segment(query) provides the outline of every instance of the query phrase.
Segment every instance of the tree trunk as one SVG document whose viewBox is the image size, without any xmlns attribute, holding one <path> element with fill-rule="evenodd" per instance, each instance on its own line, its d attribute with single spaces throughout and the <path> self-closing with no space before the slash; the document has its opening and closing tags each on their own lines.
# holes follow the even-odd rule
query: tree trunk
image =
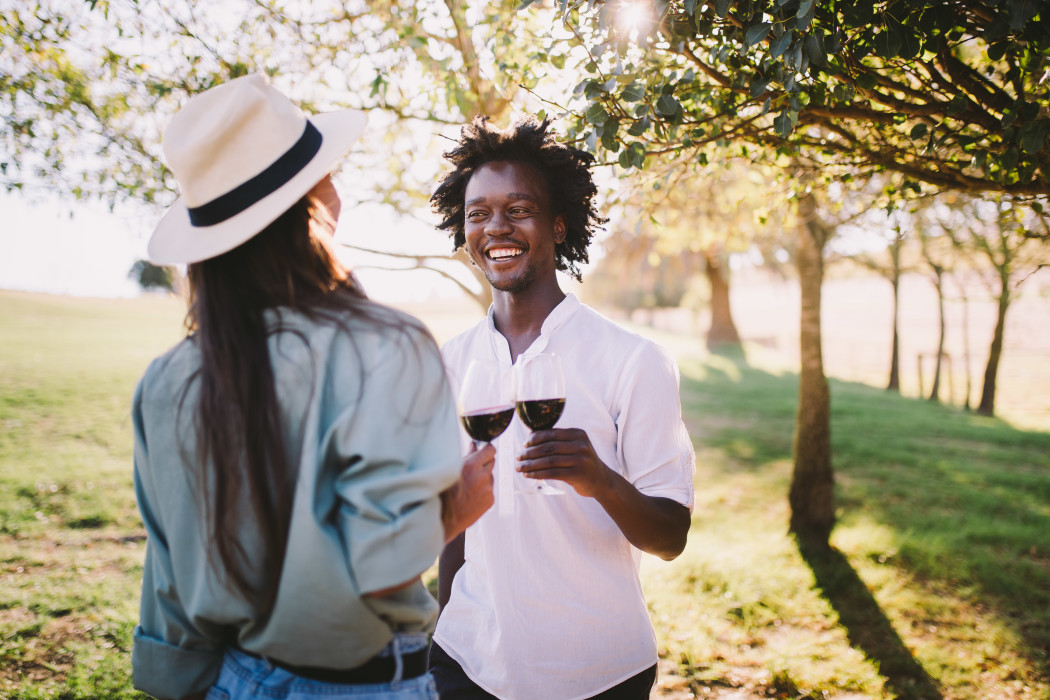
<svg viewBox="0 0 1050 700">
<path fill-rule="evenodd" d="M 711 324 L 707 334 L 706 342 L 708 349 L 712 350 L 729 346 L 739 346 L 741 341 L 732 316 L 730 304 L 728 280 L 724 273 L 720 254 L 717 246 L 709 246 L 703 252 L 706 274 L 710 287 Z"/>
<path fill-rule="evenodd" d="M 898 230 L 897 237 L 889 247 L 891 259 L 891 267 L 889 271 L 889 278 L 893 291 L 892 344 L 890 374 L 886 390 L 900 393 L 900 375 L 899 326 L 900 284 L 901 270 L 900 259 L 903 240 Z"/>
<path fill-rule="evenodd" d="M 981 399 L 977 409 L 977 413 L 990 416 L 994 414 L 994 406 L 998 365 L 1001 358 L 1006 314 L 1010 302 L 1009 277 L 1001 274 L 1001 288 L 998 303 L 998 310 L 997 319 L 984 376 Z"/>
<path fill-rule="evenodd" d="M 891 281 L 893 289 L 892 345 L 891 352 L 891 362 L 889 380 L 887 386 L 888 391 L 900 392 L 899 361 L 899 278 L 895 276 Z"/>
<path fill-rule="evenodd" d="M 831 460 L 830 429 L 830 397 L 822 362 L 820 311 L 823 270 L 822 252 L 826 239 L 824 228 L 817 218 L 816 203 L 812 194 L 804 194 L 798 202 L 799 223 L 796 262 L 800 278 L 801 298 L 800 344 L 801 360 L 798 403 L 793 450 L 794 466 L 789 496 L 791 510 L 790 531 L 808 544 L 826 547 L 834 524 L 834 483 Z"/>
<path fill-rule="evenodd" d="M 939 402 L 940 380 L 942 372 L 942 361 L 944 353 L 946 323 L 945 318 L 945 306 L 943 282 L 943 270 L 935 265 L 934 270 L 934 283 L 938 299 L 938 309 L 939 331 L 938 340 L 932 384 L 929 400 L 935 402 Z M 951 393 L 951 382 L 949 382 L 949 393 Z M 951 396 L 948 401 L 951 403 Z"/>
</svg>

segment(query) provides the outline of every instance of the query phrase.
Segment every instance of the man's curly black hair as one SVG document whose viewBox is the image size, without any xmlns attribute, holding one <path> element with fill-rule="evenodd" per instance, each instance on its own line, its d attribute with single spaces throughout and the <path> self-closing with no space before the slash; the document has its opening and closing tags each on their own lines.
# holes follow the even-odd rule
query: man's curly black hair
<svg viewBox="0 0 1050 700">
<path fill-rule="evenodd" d="M 443 156 L 456 167 L 444 175 L 430 200 L 434 211 L 443 218 L 438 228 L 448 231 L 456 250 L 465 244 L 464 217 L 466 186 L 473 174 L 484 164 L 495 161 L 524 162 L 536 167 L 542 175 L 550 194 L 553 214 L 562 216 L 566 226 L 566 240 L 556 245 L 556 267 L 581 280 L 577 263 L 588 262 L 587 247 L 593 235 L 607 220 L 598 215 L 593 202 L 597 190 L 589 169 L 595 158 L 588 153 L 557 141 L 548 130 L 550 123 L 548 119 L 538 122 L 532 117 L 521 120 L 504 130 L 493 125 L 484 117 L 476 117 L 462 128 L 460 141 Z"/>
</svg>

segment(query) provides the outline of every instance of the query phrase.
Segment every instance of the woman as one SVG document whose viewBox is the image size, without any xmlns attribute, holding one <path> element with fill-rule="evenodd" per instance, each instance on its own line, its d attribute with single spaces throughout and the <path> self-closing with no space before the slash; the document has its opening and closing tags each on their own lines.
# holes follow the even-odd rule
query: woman
<svg viewBox="0 0 1050 700">
<path fill-rule="evenodd" d="M 164 150 L 182 194 L 150 238 L 149 253 L 156 264 L 187 263 L 190 294 L 187 338 L 152 363 L 139 383 L 134 401 L 136 493 L 148 535 L 139 626 L 135 630 L 133 669 L 135 687 L 161 698 L 436 698 L 425 664 L 426 636 L 437 610 L 419 577 L 448 542 L 492 505 L 492 448 L 476 451 L 462 464 L 454 409 L 435 342 L 415 319 L 370 302 L 334 253 L 330 235 L 339 213 L 339 200 L 328 174 L 365 127 L 363 113 L 348 111 L 306 117 L 261 75 L 249 75 L 208 90 L 189 100 L 164 133 Z"/>
</svg>

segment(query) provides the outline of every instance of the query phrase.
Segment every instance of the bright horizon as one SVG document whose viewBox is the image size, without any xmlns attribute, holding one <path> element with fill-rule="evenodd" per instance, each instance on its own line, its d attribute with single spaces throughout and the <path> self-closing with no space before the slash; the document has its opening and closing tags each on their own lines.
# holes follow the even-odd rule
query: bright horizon
<svg viewBox="0 0 1050 700">
<path fill-rule="evenodd" d="M 0 193 L 0 210 L 4 223 L 0 230 L 0 289 L 89 297 L 128 298 L 139 296 L 143 290 L 127 275 L 135 261 L 146 257 L 146 243 L 155 221 L 150 217 L 129 207 L 111 212 L 99 202 L 73 202 L 53 195 L 31 202 L 17 193 Z M 347 250 L 343 258 L 352 268 L 372 298 L 392 303 L 458 297 L 463 294 L 454 284 L 429 271 L 395 272 L 367 269 L 368 265 L 397 264 L 396 260 L 385 260 L 357 251 Z M 392 250 L 442 252 L 444 241 L 440 232 L 428 230 L 425 224 L 414 225 L 394 222 L 388 213 L 372 211 L 367 207 L 345 209 L 336 233 L 337 241 L 382 248 L 394 237 L 400 244 L 388 247 Z M 365 241 L 361 231 L 375 232 L 379 228 L 391 232 L 390 237 L 370 236 Z"/>
</svg>

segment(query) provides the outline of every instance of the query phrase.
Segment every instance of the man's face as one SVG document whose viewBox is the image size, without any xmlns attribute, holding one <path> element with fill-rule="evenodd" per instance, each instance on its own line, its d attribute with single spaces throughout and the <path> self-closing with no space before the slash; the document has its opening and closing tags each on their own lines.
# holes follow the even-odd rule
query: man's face
<svg viewBox="0 0 1050 700">
<path fill-rule="evenodd" d="M 481 166 L 470 179 L 465 190 L 465 238 L 468 252 L 494 289 L 506 292 L 522 292 L 540 280 L 555 282 L 555 244 L 564 241 L 566 231 L 562 216 L 553 216 L 549 191 L 534 166 L 518 162 L 494 161 Z"/>
</svg>

